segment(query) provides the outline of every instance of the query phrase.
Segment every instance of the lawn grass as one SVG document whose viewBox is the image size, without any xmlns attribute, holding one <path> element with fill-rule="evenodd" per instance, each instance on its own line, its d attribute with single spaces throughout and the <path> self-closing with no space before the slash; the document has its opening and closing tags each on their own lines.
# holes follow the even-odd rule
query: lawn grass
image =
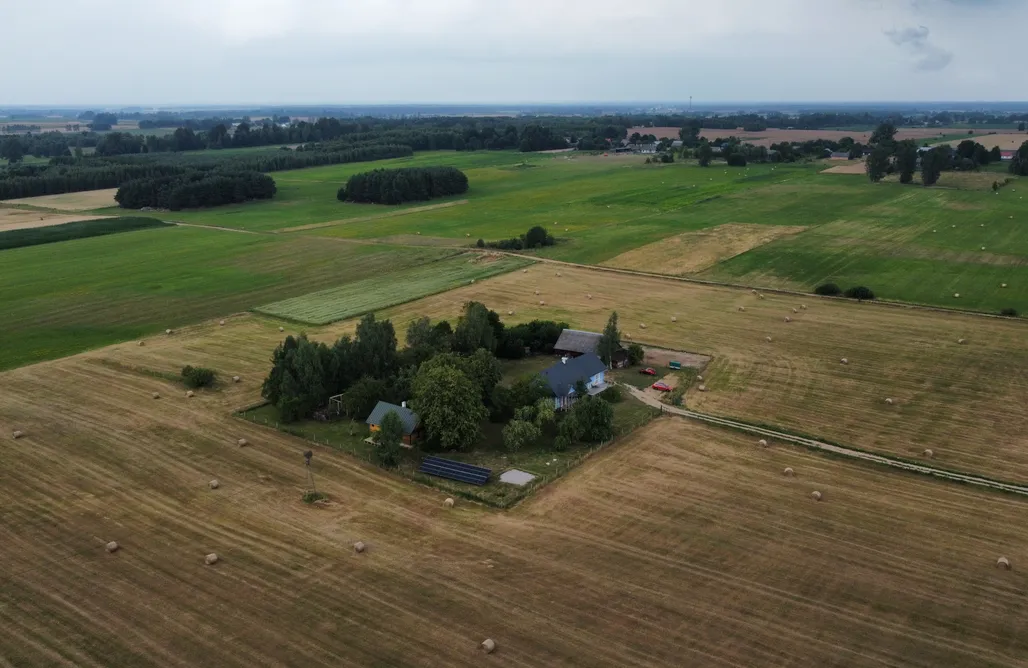
<svg viewBox="0 0 1028 668">
<path fill-rule="evenodd" d="M 448 290 L 462 285 L 527 266 L 531 261 L 514 257 L 491 257 L 476 253 L 464 253 L 428 264 L 421 263 L 408 269 L 358 281 L 341 286 L 257 307 L 257 312 L 305 324 L 323 325 L 377 310 L 394 306 Z"/>
<path fill-rule="evenodd" d="M 0 370 L 41 361 L 243 310 L 265 303 L 434 261 L 446 253 L 435 249 L 352 244 L 301 237 L 275 237 L 181 227 L 145 230 L 3 251 L 0 266 L 0 309 L 4 314 L 4 326 L 0 330 Z"/>
</svg>

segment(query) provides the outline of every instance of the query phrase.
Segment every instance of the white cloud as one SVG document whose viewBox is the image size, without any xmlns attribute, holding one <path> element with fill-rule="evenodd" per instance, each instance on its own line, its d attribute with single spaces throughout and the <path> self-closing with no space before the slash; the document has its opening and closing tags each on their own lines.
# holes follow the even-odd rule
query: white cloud
<svg viewBox="0 0 1028 668">
<path fill-rule="evenodd" d="M 696 98 L 711 101 L 782 100 L 997 99 L 1023 96 L 1028 77 L 1016 61 L 981 47 L 988 36 L 1010 34 L 1008 27 L 1028 23 L 1028 3 L 1012 0 L 732 0 L 202 0 L 53 0 L 46 3 L 16 3 L 4 8 L 5 40 L 0 43 L 0 62 L 19 64 L 3 71 L 0 104 L 140 103 L 169 104 L 280 102 L 356 103 L 386 101 L 618 101 Z"/>
</svg>

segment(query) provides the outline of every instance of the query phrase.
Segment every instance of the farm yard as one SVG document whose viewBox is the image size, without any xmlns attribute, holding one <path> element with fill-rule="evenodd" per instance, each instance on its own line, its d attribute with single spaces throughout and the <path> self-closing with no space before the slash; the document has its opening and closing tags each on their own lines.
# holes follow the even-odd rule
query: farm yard
<svg viewBox="0 0 1028 668">
<path fill-rule="evenodd" d="M 367 467 L 326 448 L 314 447 L 313 470 L 329 501 L 314 507 L 299 501 L 306 484 L 302 453 L 309 443 L 229 417 L 230 408 L 254 400 L 269 341 L 279 334 L 273 324 L 246 316 L 149 340 L 147 347 L 122 346 L 0 374 L 0 430 L 25 429 L 25 436 L 5 446 L 4 485 L 0 487 L 2 590 L 0 653 L 14 665 L 130 666 L 179 664 L 255 665 L 480 665 L 479 643 L 490 637 L 499 647 L 488 661 L 500 665 L 793 665 L 874 665 L 899 660 L 909 666 L 1014 666 L 1025 657 L 1023 570 L 1028 544 L 1022 530 L 1028 508 L 1020 499 L 894 474 L 787 448 L 758 449 L 748 437 L 665 417 L 589 460 L 560 483 L 502 515 L 464 502 L 447 510 L 442 494 Z M 133 370 L 130 360 L 152 369 L 185 358 L 242 376 L 242 382 L 189 399 L 170 382 Z M 1000 555 L 1015 565 L 1012 572 L 995 567 Z M 263 330 L 251 348 L 238 345 Z"/>
</svg>

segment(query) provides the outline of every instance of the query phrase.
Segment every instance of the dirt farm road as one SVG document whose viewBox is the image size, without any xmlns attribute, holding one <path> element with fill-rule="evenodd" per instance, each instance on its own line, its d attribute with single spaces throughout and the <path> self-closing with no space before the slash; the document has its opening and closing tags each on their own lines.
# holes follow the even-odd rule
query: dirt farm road
<svg viewBox="0 0 1028 668">
<path fill-rule="evenodd" d="M 630 394 L 646 404 L 660 409 L 666 413 L 754 434 L 768 439 L 772 439 L 844 456 L 936 478 L 985 488 L 1028 496 L 1028 486 L 1024 486 L 996 481 L 981 477 L 954 472 L 883 456 L 807 438 L 792 435 L 736 421 L 665 405 L 650 394 L 629 385 L 622 385 Z"/>
</svg>

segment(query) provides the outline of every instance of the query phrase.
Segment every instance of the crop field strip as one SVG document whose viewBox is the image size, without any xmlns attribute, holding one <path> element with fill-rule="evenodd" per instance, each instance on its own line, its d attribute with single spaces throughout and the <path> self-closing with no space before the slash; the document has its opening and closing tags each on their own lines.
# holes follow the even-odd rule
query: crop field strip
<svg viewBox="0 0 1028 668">
<path fill-rule="evenodd" d="M 516 257 L 487 255 L 475 253 L 465 253 L 411 268 L 357 281 L 338 287 L 258 307 L 254 310 L 263 314 L 312 325 L 323 325 L 386 308 L 448 290 L 472 282 L 518 269 L 531 264 L 531 260 Z"/>
<path fill-rule="evenodd" d="M 1028 541 L 1021 530 L 1028 506 L 1009 497 L 889 474 L 787 448 L 759 449 L 747 437 L 667 418 L 605 451 L 516 511 L 499 514 L 462 504 L 446 511 L 440 494 L 363 466 L 324 448 L 315 449 L 315 476 L 332 501 L 322 508 L 302 505 L 304 442 L 230 418 L 228 407 L 250 402 L 260 388 L 255 366 L 266 362 L 265 339 L 279 335 L 270 323 L 244 316 L 149 341 L 144 348 L 126 345 L 0 374 L 0 431 L 24 427 L 28 435 L 5 449 L 4 486 L 0 487 L 0 587 L 8 604 L 0 609 L 0 654 L 13 663 L 109 666 L 193 664 L 248 665 L 479 665 L 476 643 L 491 636 L 501 648 L 489 661 L 504 665 L 643 666 L 697 662 L 707 665 L 872 665 L 899 661 L 912 666 L 1014 666 L 1025 657 L 1023 574 L 993 567 L 1000 553 L 1017 565 L 1028 559 Z M 189 399 L 167 382 L 96 363 L 125 353 L 150 368 L 195 352 L 221 370 L 246 374 L 242 383 Z M 357 539 L 371 547 L 358 557 L 349 546 Z M 213 550 L 222 560 L 204 567 L 203 555 Z M 107 539 L 122 545 L 112 556 L 102 550 Z M 826 495 L 819 505 L 808 498 L 815 487 Z M 780 475 L 786 465 L 798 472 L 792 480 Z"/>
</svg>

